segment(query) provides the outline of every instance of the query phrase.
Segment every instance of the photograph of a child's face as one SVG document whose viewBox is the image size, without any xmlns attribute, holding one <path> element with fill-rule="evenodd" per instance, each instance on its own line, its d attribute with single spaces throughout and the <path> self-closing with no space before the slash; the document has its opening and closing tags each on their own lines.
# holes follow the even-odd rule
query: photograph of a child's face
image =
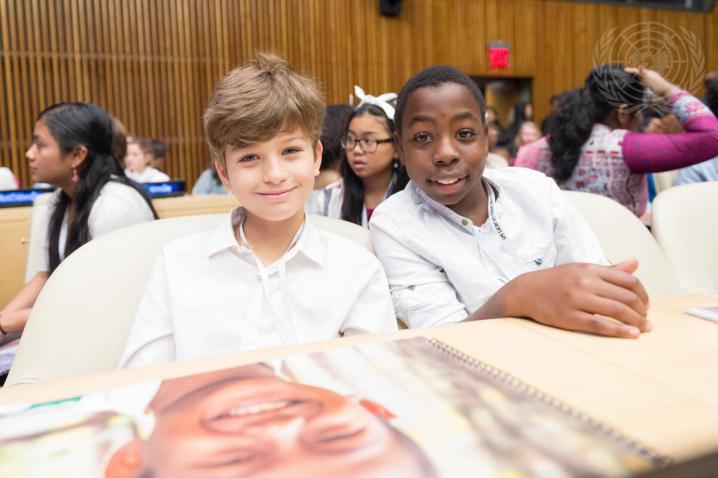
<svg viewBox="0 0 718 478">
<path fill-rule="evenodd" d="M 423 338 L 417 338 L 285 357 L 277 360 L 97 392 L 58 403 L 37 405 L 19 412 L 0 414 L 0 476 L 32 478 L 60 475 L 103 478 L 216 477 L 432 477 L 627 476 L 650 468 L 659 463 L 649 452 L 553 405 L 506 377 L 464 361 Z"/>
<path fill-rule="evenodd" d="M 156 416 L 155 429 L 146 441 L 129 449 L 140 450 L 139 466 L 133 476 L 174 477 L 239 477 L 332 476 L 349 473 L 353 476 L 426 476 L 421 466 L 426 463 L 417 445 L 362 404 L 327 389 L 290 382 L 276 376 L 268 366 L 251 365 L 163 382 L 149 407 Z"/>
</svg>

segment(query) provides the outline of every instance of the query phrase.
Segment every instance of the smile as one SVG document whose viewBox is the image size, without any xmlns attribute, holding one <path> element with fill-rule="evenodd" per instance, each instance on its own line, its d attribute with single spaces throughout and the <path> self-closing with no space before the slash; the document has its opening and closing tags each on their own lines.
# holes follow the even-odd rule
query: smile
<svg viewBox="0 0 718 478">
<path fill-rule="evenodd" d="M 454 184 L 464 178 L 453 178 L 451 179 L 439 179 L 435 181 L 438 183 L 444 185 L 449 185 Z"/>
<path fill-rule="evenodd" d="M 282 199 L 289 195 L 289 193 L 296 189 L 296 186 L 285 190 L 279 191 L 273 192 L 275 191 L 269 192 L 259 192 L 258 194 L 267 198 L 272 199 Z"/>
<path fill-rule="evenodd" d="M 244 416 L 249 416 L 269 412 L 281 410 L 289 407 L 298 403 L 298 401 L 282 400 L 275 401 L 255 404 L 245 405 L 247 406 L 234 407 L 228 410 L 224 415 L 233 417 Z"/>
</svg>

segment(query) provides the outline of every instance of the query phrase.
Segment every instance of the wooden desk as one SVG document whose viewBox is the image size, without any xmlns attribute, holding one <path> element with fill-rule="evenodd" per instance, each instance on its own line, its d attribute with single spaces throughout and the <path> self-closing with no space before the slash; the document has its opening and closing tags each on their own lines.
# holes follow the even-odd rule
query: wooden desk
<svg viewBox="0 0 718 478">
<path fill-rule="evenodd" d="M 30 233 L 30 219 L 32 207 L 0 208 L 0 307 L 2 307 L 20 291 L 24 284 L 25 270 L 28 253 L 28 245 Z"/>
<path fill-rule="evenodd" d="M 406 330 L 389 334 L 346 338 L 326 342 L 166 364 L 135 370 L 124 370 L 70 380 L 17 386 L 0 391 L 0 405 L 49 400 L 140 380 L 183 375 L 217 368 L 233 366 L 291 353 L 304 352 L 365 342 L 396 339 L 420 335 L 439 339 L 465 353 L 502 369 L 539 389 L 585 412 L 659 452 L 681 459 L 718 449 L 718 324 L 681 314 L 686 307 L 714 305 L 716 300 L 703 296 L 656 300 L 649 313 L 655 329 L 636 340 L 611 339 L 557 330 L 519 319 L 499 319 L 428 329 Z"/>
</svg>

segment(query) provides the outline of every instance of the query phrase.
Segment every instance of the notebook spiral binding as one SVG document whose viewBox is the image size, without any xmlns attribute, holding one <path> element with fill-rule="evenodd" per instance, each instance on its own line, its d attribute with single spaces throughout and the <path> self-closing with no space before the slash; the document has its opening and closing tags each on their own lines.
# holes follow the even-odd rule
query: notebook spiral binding
<svg viewBox="0 0 718 478">
<path fill-rule="evenodd" d="M 466 354 L 460 351 L 436 338 L 432 338 L 427 341 L 445 353 L 465 363 L 474 367 L 519 391 L 525 393 L 562 412 L 601 431 L 612 439 L 634 451 L 638 454 L 648 459 L 657 465 L 662 467 L 672 463 L 672 458 L 642 445 L 636 441 L 632 440 L 613 428 L 601 422 L 563 402 L 541 391 L 510 374 L 487 363 Z"/>
</svg>

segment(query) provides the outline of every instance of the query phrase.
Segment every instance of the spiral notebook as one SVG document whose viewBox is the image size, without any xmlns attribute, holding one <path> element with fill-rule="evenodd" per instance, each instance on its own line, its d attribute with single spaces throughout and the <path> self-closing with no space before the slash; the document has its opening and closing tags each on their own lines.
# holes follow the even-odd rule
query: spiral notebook
<svg viewBox="0 0 718 478">
<path fill-rule="evenodd" d="M 566 404 L 552 398 L 488 364 L 465 355 L 440 341 L 415 338 L 290 356 L 271 361 L 156 382 L 146 382 L 55 402 L 7 410 L 0 415 L 0 476 L 26 477 L 265 476 L 511 477 L 629 476 L 664 465 L 668 460 Z"/>
</svg>

